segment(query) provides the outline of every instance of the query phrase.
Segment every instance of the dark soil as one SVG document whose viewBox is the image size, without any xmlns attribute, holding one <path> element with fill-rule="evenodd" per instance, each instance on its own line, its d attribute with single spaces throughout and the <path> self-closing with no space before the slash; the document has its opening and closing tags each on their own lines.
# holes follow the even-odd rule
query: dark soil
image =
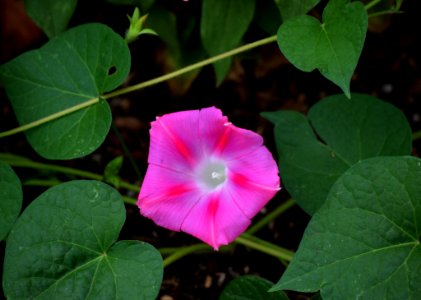
<svg viewBox="0 0 421 300">
<path fill-rule="evenodd" d="M 215 105 L 221 109 L 235 125 L 255 131 L 263 135 L 267 146 L 276 156 L 272 125 L 259 116 L 259 112 L 283 109 L 292 109 L 305 113 L 312 105 L 325 96 L 340 93 L 339 89 L 316 72 L 304 73 L 296 69 L 285 60 L 274 43 L 260 48 L 235 59 L 232 70 L 225 81 L 217 88 L 212 67 L 204 67 L 187 90 L 180 89 L 180 80 L 160 84 L 147 89 L 122 96 L 111 100 L 114 124 L 119 130 L 141 173 L 145 174 L 149 143 L 149 124 L 156 116 L 175 111 L 194 109 Z M 351 84 L 352 91 L 376 96 L 395 105 L 402 110 L 407 117 L 414 131 L 421 130 L 421 56 L 420 37 L 421 19 L 419 13 L 421 9 L 420 1 L 405 0 L 401 10 L 405 13 L 370 20 L 370 28 L 362 55 Z M 274 282 L 279 279 L 285 268 L 280 261 L 272 257 L 239 245 L 231 251 L 207 253 L 187 256 L 166 268 L 159 298 L 163 300 L 178 299 L 216 299 L 228 282 L 236 276 L 247 274 L 256 274 Z M 2 35 L 0 58 L 2 63 L 27 50 L 39 47 L 48 40 L 26 17 L 18 1 L 8 0 L 0 4 Z M 131 85 L 160 75 L 167 71 L 165 46 L 157 37 L 147 36 L 140 38 L 130 45 L 132 56 L 132 67 L 130 75 L 125 85 Z M 120 239 L 137 239 L 145 241 L 156 247 L 171 247 L 194 244 L 200 241 L 182 233 L 176 233 L 157 227 L 150 221 L 140 216 L 136 207 L 127 205 L 127 218 Z M 267 227 L 258 232 L 257 236 L 284 247 L 296 250 L 309 218 L 299 207 L 294 207 Z M 130 14 L 132 9 L 128 7 L 117 7 L 98 0 L 80 1 L 70 26 L 91 22 L 103 22 L 122 35 L 127 25 L 126 14 Z M 80 168 L 101 174 L 109 161 L 119 155 L 125 155 L 121 143 L 112 129 L 104 144 L 91 155 L 81 159 L 54 163 Z M 42 161 L 29 146 L 22 134 L 0 140 L 0 152 L 10 152 Z M 3 90 L 0 99 L 0 131 L 16 127 L 17 123 Z M 179 14 L 199 13 L 200 1 L 191 0 L 187 3 L 180 1 L 160 1 L 169 9 Z M 265 210 L 254 219 L 257 220 L 290 197 L 284 189 L 270 202 Z M 126 158 L 121 173 L 124 179 L 133 183 L 140 183 L 140 179 Z M 24 192 L 26 204 L 42 192 L 43 188 L 25 187 Z M 263 32 L 257 28 L 252 28 L 245 38 L 249 41 L 263 38 Z M 31 170 L 15 169 L 22 180 L 39 174 Z M 421 144 L 418 140 L 414 144 L 413 153 L 418 156 L 421 150 Z M 290 296 L 295 299 L 304 299 L 308 296 L 294 293 Z M 5 250 L 3 241 L 0 245 L 0 255 Z"/>
</svg>

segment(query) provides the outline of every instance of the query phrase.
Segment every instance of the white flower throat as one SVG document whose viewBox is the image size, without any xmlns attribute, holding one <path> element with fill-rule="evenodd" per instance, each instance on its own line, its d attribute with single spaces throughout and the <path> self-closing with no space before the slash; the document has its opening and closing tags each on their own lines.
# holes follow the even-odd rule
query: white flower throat
<svg viewBox="0 0 421 300">
<path fill-rule="evenodd" d="M 226 178 L 226 169 L 225 165 L 221 162 L 207 162 L 201 169 L 199 176 L 202 183 L 211 188 L 215 188 L 219 186 L 221 184 L 225 182 Z"/>
</svg>

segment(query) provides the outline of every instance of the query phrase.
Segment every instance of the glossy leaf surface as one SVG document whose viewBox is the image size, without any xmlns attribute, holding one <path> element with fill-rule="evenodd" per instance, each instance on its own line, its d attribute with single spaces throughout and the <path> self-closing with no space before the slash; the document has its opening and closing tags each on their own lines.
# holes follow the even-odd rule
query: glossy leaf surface
<svg viewBox="0 0 421 300">
<path fill-rule="evenodd" d="M 321 290 L 322 299 L 419 299 L 421 295 L 421 248 L 420 244 L 421 226 L 421 159 L 402 155 L 401 157 L 377 157 L 361 161 L 344 173 L 333 186 L 326 203 L 313 217 L 306 230 L 296 255 L 280 280 L 272 290 L 282 289 L 309 292 Z"/>
<path fill-rule="evenodd" d="M 350 96 L 350 81 L 356 66 L 363 47 L 368 24 L 368 19 L 366 11 L 363 5 L 360 1 L 350 2 L 349 4 L 347 0 L 330 0 L 323 13 L 323 20 L 321 24 L 315 17 L 304 15 L 292 18 L 284 22 L 280 27 L 277 36 L 279 46 L 282 52 L 286 57 L 294 66 L 303 71 L 308 72 L 318 69 L 322 75 L 339 86 L 348 97 Z"/>
<path fill-rule="evenodd" d="M 4 239 L 12 227 L 21 209 L 22 201 L 22 189 L 21 184 L 19 179 L 11 167 L 4 163 L 0 161 L 0 240 Z"/>
<path fill-rule="evenodd" d="M 392 105 L 370 96 L 359 94 L 352 94 L 352 100 L 347 99 L 344 95 L 331 96 L 322 100 L 312 107 L 308 114 L 308 118 L 298 112 L 288 111 L 269 112 L 262 115 L 275 124 L 275 136 L 279 157 L 280 173 L 284 187 L 305 211 L 312 214 L 323 204 L 331 187 L 338 177 L 352 165 L 363 159 L 376 156 L 399 155 L 409 155 L 411 151 L 411 129 L 404 115 Z"/>
<path fill-rule="evenodd" d="M 65 30 L 72 16 L 77 4 L 77 0 L 25 0 L 25 10 L 40 27 L 41 27 L 48 37 L 53 37 L 59 34 Z"/>
<path fill-rule="evenodd" d="M 310 11 L 310 10 L 320 2 L 320 0 L 275 0 L 279 8 L 282 18 L 283 21 L 293 18 L 297 16 L 303 15 Z"/>
<path fill-rule="evenodd" d="M 285 293 L 280 291 L 274 292 L 267 292 L 272 287 L 273 283 L 263 278 L 256 276 L 249 275 L 247 276 L 241 276 L 234 279 L 227 285 L 220 296 L 219 300 L 252 300 L 256 299 L 275 300 L 287 300 L 288 298 Z"/>
<path fill-rule="evenodd" d="M 235 48 L 239 44 L 253 17 L 255 8 L 255 0 L 230 0 L 224 1 L 204 0 L 202 3 L 202 15 L 200 28 L 202 41 L 204 48 L 210 56 L 214 56 Z M 230 67 L 231 59 L 227 58 L 214 64 L 218 83 L 222 82 Z"/>
<path fill-rule="evenodd" d="M 130 66 L 130 54 L 127 46 L 123 39 L 106 26 L 99 24 L 87 24 L 72 29 L 51 40 L 39 50 L 29 51 L 4 65 L 0 69 L 0 80 L 4 85 L 18 120 L 21 125 L 35 121 L 92 99 L 100 97 L 102 93 L 110 91 L 120 85 L 127 76 Z M 34 128 L 25 132 L 28 140 L 32 146 L 41 156 L 51 159 L 70 159 L 84 156 L 92 152 L 101 145 L 110 128 L 111 120 L 111 111 L 106 101 L 99 101 L 99 103 Z"/>
<path fill-rule="evenodd" d="M 162 259 L 158 251 L 148 244 L 137 241 L 120 241 L 115 243 L 125 219 L 125 211 L 122 199 L 118 192 L 106 184 L 94 181 L 73 181 L 51 188 L 43 193 L 28 206 L 11 231 L 7 241 L 3 279 L 5 295 L 10 299 L 59 299 L 153 299 L 157 296 L 162 278 Z"/>
</svg>

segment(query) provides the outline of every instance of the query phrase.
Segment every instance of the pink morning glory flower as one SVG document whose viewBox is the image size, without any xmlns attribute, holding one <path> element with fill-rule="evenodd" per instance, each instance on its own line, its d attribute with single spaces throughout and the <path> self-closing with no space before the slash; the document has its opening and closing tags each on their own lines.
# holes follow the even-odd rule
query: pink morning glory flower
<svg viewBox="0 0 421 300">
<path fill-rule="evenodd" d="M 152 123 L 150 132 L 151 140 L 148 160 L 149 164 L 141 189 L 137 203 L 143 216 L 150 218 L 157 224 L 170 230 L 187 232 L 210 245 L 216 250 L 222 245 L 228 244 L 240 235 L 249 226 L 251 218 L 256 215 L 277 192 L 280 184 L 277 165 L 268 149 L 264 146 L 262 137 L 256 133 L 233 126 L 218 108 L 212 107 L 204 109 L 171 113 L 158 118 Z"/>
</svg>

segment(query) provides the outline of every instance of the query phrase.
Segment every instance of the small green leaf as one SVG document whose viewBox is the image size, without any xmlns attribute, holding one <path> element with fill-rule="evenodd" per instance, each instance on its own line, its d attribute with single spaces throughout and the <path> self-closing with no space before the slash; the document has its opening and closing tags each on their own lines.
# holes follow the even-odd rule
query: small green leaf
<svg viewBox="0 0 421 300">
<path fill-rule="evenodd" d="M 366 11 L 362 3 L 358 1 L 350 3 L 346 0 L 330 0 L 323 13 L 323 23 L 311 16 L 303 15 L 288 20 L 280 26 L 277 36 L 279 47 L 288 60 L 299 69 L 306 72 L 310 72 L 317 68 L 321 73 L 325 77 L 333 82 L 341 88 L 348 98 L 350 97 L 350 90 L 349 85 L 363 47 L 368 24 L 368 19 Z"/>
<path fill-rule="evenodd" d="M 256 276 L 248 275 L 244 276 L 238 277 L 231 281 L 225 288 L 220 296 L 219 300 L 253 300 L 257 299 L 274 300 L 289 300 L 285 293 L 279 291 L 277 292 L 267 292 L 273 285 L 273 283 L 267 280 Z"/>
<path fill-rule="evenodd" d="M 20 212 L 22 203 L 22 189 L 21 184 L 19 179 L 11 167 L 4 163 L 0 161 L 0 241 L 5 238 L 12 227 Z"/>
<path fill-rule="evenodd" d="M 72 16 L 76 6 L 78 0 L 24 0 L 25 7 L 26 11 L 31 18 L 40 26 L 47 36 L 51 38 L 59 34 L 65 30 Z"/>
<path fill-rule="evenodd" d="M 310 292 L 321 290 L 322 299 L 421 299 L 421 248 L 420 244 L 421 226 L 421 159 L 402 155 L 401 157 L 377 157 L 361 161 L 344 173 L 333 186 L 325 205 L 314 215 L 306 230 L 298 251 L 280 280 L 271 290 L 283 289 Z"/>
<path fill-rule="evenodd" d="M 105 168 L 104 173 L 104 181 L 112 184 L 116 187 L 118 188 L 120 184 L 120 180 L 119 173 L 122 166 L 123 160 L 123 156 L 118 156 L 108 163 Z"/>
<path fill-rule="evenodd" d="M 23 125 L 53 114 L 91 99 L 100 97 L 102 93 L 113 90 L 123 82 L 127 75 L 130 67 L 130 54 L 127 46 L 123 39 L 106 26 L 99 24 L 87 24 L 72 29 L 51 40 L 40 49 L 28 52 L 18 57 L 0 68 L 0 81 L 4 84 L 19 123 Z M 92 152 L 100 146 L 108 133 L 111 123 L 111 111 L 105 100 L 98 103 L 25 132 L 27 138 L 32 147 L 43 157 L 51 159 L 70 159 L 84 156 Z"/>
<path fill-rule="evenodd" d="M 347 99 L 344 95 L 331 96 L 322 100 L 312 107 L 308 114 L 308 119 L 298 112 L 286 111 L 270 112 L 262 115 L 275 124 L 275 136 L 279 157 L 280 172 L 283 184 L 288 192 L 307 213 L 312 214 L 323 204 L 331 187 L 338 177 L 351 166 L 361 160 L 369 157 L 395 155 L 409 155 L 411 151 L 411 129 L 404 115 L 398 109 L 387 103 L 370 96 L 359 94 L 352 94 L 352 100 Z M 319 136 L 323 143 L 318 140 L 316 136 Z"/>
<path fill-rule="evenodd" d="M 158 34 L 154 31 L 150 29 L 144 29 L 143 27 L 148 15 L 146 14 L 141 17 L 140 18 L 140 13 L 138 8 L 137 6 L 134 10 L 132 17 L 128 15 L 129 22 L 129 28 L 126 32 L 125 36 L 125 40 L 128 44 L 136 40 L 140 35 L 145 34 L 151 34 L 156 35 Z"/>
<path fill-rule="evenodd" d="M 116 190 L 105 184 L 94 181 L 72 181 L 49 189 L 32 202 L 17 221 L 7 240 L 4 266 L 3 283 L 5 294 L 8 299 L 154 299 L 158 294 L 163 272 L 162 259 L 158 251 L 148 244 L 137 241 L 122 241 L 115 243 L 125 219 L 125 211 L 122 199 Z"/>
<path fill-rule="evenodd" d="M 249 25 L 253 18 L 255 7 L 255 0 L 232 0 L 222 1 L 204 0 L 202 3 L 202 15 L 200 28 L 202 41 L 204 48 L 211 57 L 232 49 L 237 46 L 240 42 Z M 222 82 L 228 71 L 232 60 L 228 58 L 214 64 L 218 84 Z"/>
<path fill-rule="evenodd" d="M 308 12 L 321 1 L 319 0 L 275 0 L 276 4 L 277 4 L 281 14 L 283 22 L 284 21 L 294 18 L 294 17 L 306 14 Z"/>
</svg>

